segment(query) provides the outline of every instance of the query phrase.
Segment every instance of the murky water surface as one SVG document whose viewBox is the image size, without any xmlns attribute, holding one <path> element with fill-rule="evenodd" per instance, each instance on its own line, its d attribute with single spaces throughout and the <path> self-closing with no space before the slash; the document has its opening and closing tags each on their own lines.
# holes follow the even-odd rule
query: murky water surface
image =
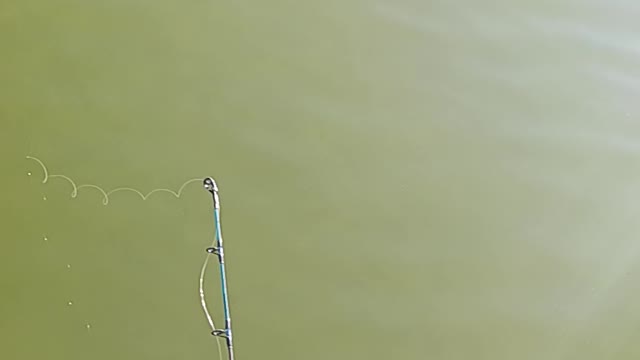
<svg viewBox="0 0 640 360">
<path fill-rule="evenodd" d="M 218 353 L 198 303 L 198 274 L 213 232 L 210 198 L 197 182 L 187 184 L 178 198 L 164 190 L 143 200 L 133 191 L 107 192 L 122 187 L 147 192 L 160 188 L 176 191 L 188 180 L 211 175 L 219 180 L 223 202 L 223 219 L 238 359 L 318 360 L 335 359 L 637 359 L 640 353 L 636 335 L 640 317 L 640 221 L 640 121 L 637 103 L 640 96 L 640 6 L 632 1 L 427 2 L 412 0 L 382 1 L 118 1 L 29 0 L 0 2 L 0 138 L 3 194 L 0 275 L 0 357 L 8 359 L 218 359 Z M 207 291 L 217 319 L 221 319 L 216 268 L 210 268 Z"/>
</svg>

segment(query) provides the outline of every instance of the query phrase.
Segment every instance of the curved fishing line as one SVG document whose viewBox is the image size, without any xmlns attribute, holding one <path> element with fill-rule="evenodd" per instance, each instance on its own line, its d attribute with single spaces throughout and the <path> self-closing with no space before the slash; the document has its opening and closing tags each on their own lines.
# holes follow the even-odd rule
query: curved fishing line
<svg viewBox="0 0 640 360">
<path fill-rule="evenodd" d="M 61 178 L 67 181 L 72 187 L 71 198 L 77 198 L 79 189 L 84 188 L 93 188 L 99 191 L 103 196 L 103 204 L 107 205 L 109 201 L 109 196 L 114 193 L 120 191 L 129 191 L 138 194 L 144 201 L 151 195 L 157 192 L 167 192 L 179 198 L 186 186 L 197 181 L 200 183 L 201 179 L 191 179 L 182 184 L 177 192 L 169 189 L 163 188 L 154 189 L 145 194 L 135 188 L 123 187 L 117 188 L 106 192 L 102 187 L 92 184 L 87 184 L 77 185 L 74 180 L 65 175 L 57 174 L 50 174 L 46 165 L 38 158 L 31 156 L 26 156 L 27 159 L 35 161 L 41 166 L 43 173 L 43 178 L 42 183 L 45 184 L 52 178 Z M 199 280 L 199 292 L 201 305 L 212 332 L 216 331 L 216 326 L 208 308 L 205 296 L 204 285 L 204 280 L 209 261 L 211 255 L 209 252 L 206 256 L 201 269 Z M 216 342 L 219 358 L 223 360 L 222 352 L 222 348 L 218 337 L 216 337 Z M 212 247 L 216 245 L 216 240 L 214 239 L 211 245 Z"/>
<path fill-rule="evenodd" d="M 30 159 L 35 161 L 39 163 L 43 170 L 44 176 L 43 180 L 42 181 L 43 184 L 47 182 L 49 177 L 47 168 L 42 161 L 37 158 L 29 156 L 26 156 L 27 159 Z M 74 188 L 75 190 L 75 186 L 74 184 Z"/>
<path fill-rule="evenodd" d="M 110 199 L 110 195 L 117 192 L 127 191 L 132 192 L 140 196 L 142 200 L 147 200 L 149 196 L 155 193 L 162 192 L 169 193 L 179 199 L 186 186 L 192 183 L 201 181 L 201 179 L 190 179 L 183 183 L 177 192 L 170 189 L 162 188 L 154 189 L 145 194 L 135 188 L 123 187 L 118 188 L 107 191 L 103 188 L 94 184 L 85 184 L 77 185 L 74 180 L 67 176 L 59 174 L 50 174 L 45 164 L 38 158 L 31 156 L 26 156 L 26 158 L 35 161 L 41 166 L 43 173 L 43 178 L 42 183 L 45 184 L 52 178 L 61 178 L 67 181 L 72 187 L 71 198 L 76 198 L 78 195 L 78 191 L 83 188 L 92 188 L 98 190 L 103 196 L 103 205 L 108 205 Z"/>
<path fill-rule="evenodd" d="M 204 288 L 204 279 L 207 267 L 209 262 L 210 254 L 207 254 L 204 261 L 203 265 L 201 269 L 199 280 L 199 292 L 201 303 L 201 305 L 212 332 L 216 331 L 216 326 L 212 317 L 209 311 L 208 306 L 206 302 Z M 215 337 L 215 339 L 220 360 L 223 359 L 222 354 L 222 348 L 218 337 Z M 214 246 L 215 242 L 211 245 Z"/>
</svg>

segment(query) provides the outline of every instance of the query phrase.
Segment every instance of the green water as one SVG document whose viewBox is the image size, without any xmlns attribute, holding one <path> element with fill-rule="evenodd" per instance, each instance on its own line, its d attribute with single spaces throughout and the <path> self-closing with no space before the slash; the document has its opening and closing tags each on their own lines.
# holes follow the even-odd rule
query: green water
<svg viewBox="0 0 640 360">
<path fill-rule="evenodd" d="M 71 183 L 60 177 L 45 178 L 40 165 L 24 156 L 36 156 L 55 174 L 108 190 L 122 187 L 177 190 L 187 179 L 215 176 L 220 185 L 237 359 L 319 360 L 334 359 L 637 359 L 640 351 L 636 337 L 640 321 L 639 261 L 640 133 L 637 103 L 640 93 L 639 5 L 631 1 L 490 2 L 356 1 L 135 1 L 0 0 L 0 142 L 3 200 L 0 231 L 0 359 L 219 359 L 198 301 L 198 274 L 213 232 L 210 196 L 196 183 L 187 185 L 179 199 L 164 191 L 143 200 L 127 190 L 110 194 L 107 207 L 97 188 L 81 187 L 73 199 Z M 207 294 L 218 322 L 221 318 L 216 268 L 209 269 Z"/>
</svg>

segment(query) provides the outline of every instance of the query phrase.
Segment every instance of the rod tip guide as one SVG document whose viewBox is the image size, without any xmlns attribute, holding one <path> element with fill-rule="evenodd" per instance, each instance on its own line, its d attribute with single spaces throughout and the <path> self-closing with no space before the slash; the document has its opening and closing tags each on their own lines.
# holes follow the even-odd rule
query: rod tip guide
<svg viewBox="0 0 640 360">
<path fill-rule="evenodd" d="M 218 188 L 216 183 L 214 179 L 210 177 L 208 177 L 203 180 L 203 183 L 205 190 L 212 192 L 218 192 Z"/>
</svg>

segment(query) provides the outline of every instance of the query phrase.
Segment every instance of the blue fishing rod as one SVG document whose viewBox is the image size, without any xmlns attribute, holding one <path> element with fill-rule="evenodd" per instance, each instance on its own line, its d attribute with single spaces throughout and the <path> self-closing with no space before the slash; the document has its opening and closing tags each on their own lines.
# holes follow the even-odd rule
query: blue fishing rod
<svg viewBox="0 0 640 360">
<path fill-rule="evenodd" d="M 227 284 L 226 270 L 224 258 L 223 241 L 220 220 L 220 201 L 218 191 L 218 186 L 213 178 L 208 177 L 204 179 L 204 188 L 212 194 L 214 209 L 215 237 L 214 246 L 206 249 L 208 253 L 216 255 L 219 261 L 219 267 L 221 283 L 221 288 L 224 311 L 225 325 L 223 329 L 213 329 L 212 335 L 223 338 L 226 340 L 229 360 L 234 360 L 234 354 L 233 339 L 229 306 L 229 302 Z"/>
</svg>

